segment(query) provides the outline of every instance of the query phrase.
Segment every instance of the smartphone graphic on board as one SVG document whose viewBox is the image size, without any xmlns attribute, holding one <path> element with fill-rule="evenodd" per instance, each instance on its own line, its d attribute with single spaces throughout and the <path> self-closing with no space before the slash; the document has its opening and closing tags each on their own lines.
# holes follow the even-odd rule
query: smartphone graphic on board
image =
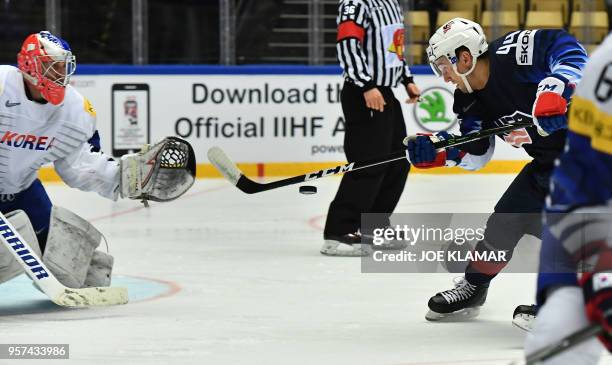
<svg viewBox="0 0 612 365">
<path fill-rule="evenodd" d="M 112 152 L 114 157 L 119 157 L 127 153 L 137 152 L 145 144 L 150 142 L 150 127 L 149 88 L 149 84 L 112 84 L 112 91 L 111 99 L 112 111 Z"/>
</svg>

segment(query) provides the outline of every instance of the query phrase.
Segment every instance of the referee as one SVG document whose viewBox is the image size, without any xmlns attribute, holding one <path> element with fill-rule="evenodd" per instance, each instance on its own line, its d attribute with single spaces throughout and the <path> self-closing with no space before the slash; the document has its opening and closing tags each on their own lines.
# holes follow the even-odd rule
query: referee
<svg viewBox="0 0 612 365">
<path fill-rule="evenodd" d="M 337 52 L 345 80 L 341 94 L 341 101 L 345 122 L 344 150 L 348 161 L 360 161 L 372 159 L 405 148 L 402 143 L 407 134 L 400 104 L 391 90 L 401 82 L 406 88 L 409 98 L 406 102 L 412 103 L 418 99 L 420 92 L 414 82 L 404 58 L 404 25 L 403 14 L 397 0 L 341 0 L 339 6 L 337 42 Z M 361 234 L 361 213 L 384 213 L 385 221 L 377 224 L 389 225 L 388 218 L 395 208 L 404 188 L 409 168 L 408 161 L 398 161 L 392 163 L 344 174 L 336 195 L 329 208 L 324 233 L 325 242 L 321 250 L 322 254 L 334 256 L 363 256 L 368 254 L 370 245 L 362 245 Z"/>
</svg>

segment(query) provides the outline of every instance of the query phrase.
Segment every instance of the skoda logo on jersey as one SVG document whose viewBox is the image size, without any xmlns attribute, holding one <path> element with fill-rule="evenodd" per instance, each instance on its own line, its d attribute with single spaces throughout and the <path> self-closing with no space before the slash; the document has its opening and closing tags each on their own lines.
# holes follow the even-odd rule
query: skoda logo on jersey
<svg viewBox="0 0 612 365">
<path fill-rule="evenodd" d="M 496 54 L 506 55 L 510 53 L 513 48 L 515 51 L 516 65 L 532 65 L 533 63 L 535 35 L 538 30 L 525 30 L 523 31 L 516 31 L 511 33 L 506 36 L 501 47 L 497 48 Z"/>
<path fill-rule="evenodd" d="M 420 127 L 427 131 L 434 132 L 448 130 L 453 127 L 457 120 L 456 115 L 452 112 L 453 98 L 453 93 L 445 88 L 436 86 L 424 90 L 421 95 L 421 101 L 413 105 L 413 115 Z"/>
</svg>

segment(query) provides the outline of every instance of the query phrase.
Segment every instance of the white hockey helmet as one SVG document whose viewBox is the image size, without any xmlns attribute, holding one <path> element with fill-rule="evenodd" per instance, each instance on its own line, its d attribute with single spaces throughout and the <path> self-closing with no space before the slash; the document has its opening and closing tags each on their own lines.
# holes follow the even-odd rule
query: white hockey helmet
<svg viewBox="0 0 612 365">
<path fill-rule="evenodd" d="M 484 32 L 482 28 L 478 23 L 462 18 L 454 18 L 443 25 L 433 34 L 429 41 L 429 45 L 427 49 L 428 60 L 432 69 L 437 76 L 442 76 L 442 72 L 438 67 L 435 62 L 442 57 L 446 57 L 451 64 L 454 70 L 463 80 L 470 93 L 472 90 L 466 78 L 475 68 L 476 62 L 474 61 L 470 70 L 463 74 L 459 73 L 456 66 L 457 61 L 456 50 L 462 46 L 467 48 L 475 60 L 489 49 Z"/>
</svg>

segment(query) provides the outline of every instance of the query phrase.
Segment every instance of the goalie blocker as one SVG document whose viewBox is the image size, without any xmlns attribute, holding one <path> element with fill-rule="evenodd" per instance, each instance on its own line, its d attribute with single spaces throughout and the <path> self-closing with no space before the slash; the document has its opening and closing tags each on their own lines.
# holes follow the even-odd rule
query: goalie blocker
<svg viewBox="0 0 612 365">
<path fill-rule="evenodd" d="M 122 156 L 120 162 L 121 174 L 119 187 L 121 197 L 140 200 L 146 205 L 148 200 L 162 202 L 174 200 L 182 195 L 194 184 L 196 168 L 195 154 L 191 145 L 186 141 L 177 137 L 167 137 L 153 145 L 146 144 L 140 152 Z"/>
</svg>

